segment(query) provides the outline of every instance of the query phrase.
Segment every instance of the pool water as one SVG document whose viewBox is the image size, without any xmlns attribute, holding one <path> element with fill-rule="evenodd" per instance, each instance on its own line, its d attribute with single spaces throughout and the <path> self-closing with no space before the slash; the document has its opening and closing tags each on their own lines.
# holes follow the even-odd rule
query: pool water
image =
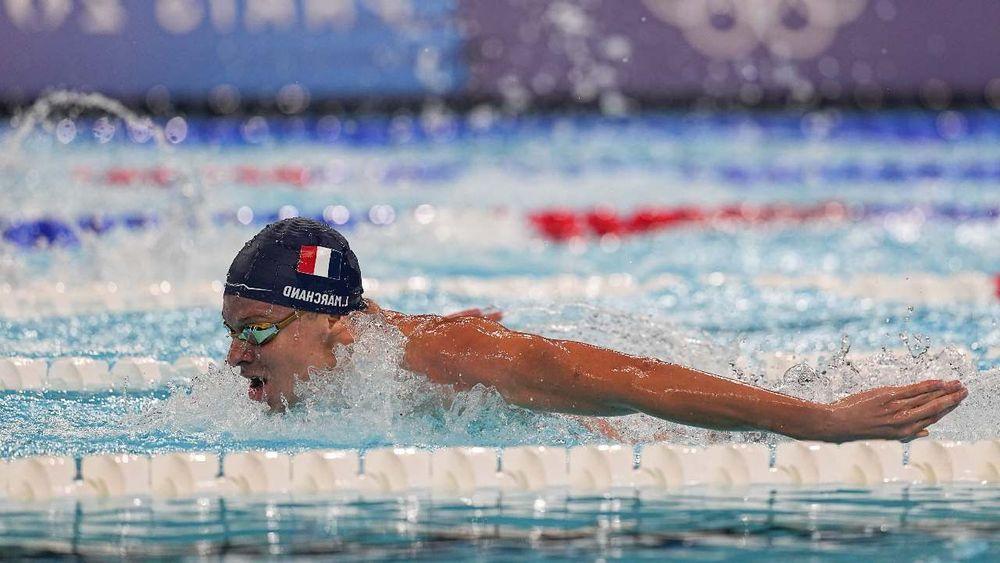
<svg viewBox="0 0 1000 563">
<path fill-rule="evenodd" d="M 981 111 L 845 113 L 831 110 L 804 114 L 653 114 L 611 121 L 582 115 L 513 119 L 495 115 L 289 120 L 189 120 L 183 140 L 162 151 L 119 121 L 114 134 L 80 118 L 70 134 L 61 116 L 0 158 L 2 205 L 0 355 L 45 358 L 80 356 L 110 361 L 138 355 L 169 361 L 185 356 L 223 357 L 229 341 L 220 321 L 218 285 L 237 249 L 268 220 L 291 214 L 321 216 L 342 228 L 361 260 L 367 294 L 384 306 L 411 313 L 446 313 L 473 307 L 496 306 L 510 327 L 670 360 L 823 402 L 872 385 L 960 377 L 972 390 L 967 402 L 931 430 L 937 438 L 969 440 L 999 437 L 1000 296 L 949 291 L 949 280 L 1000 273 L 1000 116 Z M 362 559 L 377 556 L 436 557 L 623 557 L 723 558 L 819 555 L 990 559 L 1000 554 L 996 486 L 672 492 L 661 497 L 553 498 L 540 511 L 534 499 L 509 498 L 488 507 L 433 500 L 264 499 L 93 504 L 1 505 L 0 544 L 24 554 L 338 553 Z M 335 373 L 322 374 L 306 387 L 304 405 L 285 415 L 271 415 L 247 400 L 245 384 L 221 367 L 184 386 L 141 392 L 0 391 L 0 456 L 8 458 L 45 454 L 83 456 L 103 452 L 230 451 L 246 449 L 368 448 L 383 445 L 569 445 L 608 441 L 573 418 L 510 407 L 488 388 L 453 394 L 397 367 L 401 338 L 369 325 Z M 609 209 L 623 215 L 645 208 L 716 208 L 733 204 L 807 206 L 833 201 L 864 211 L 842 220 L 684 222 L 661 230 L 551 240 L 528 219 L 539 211 Z M 666 433 L 677 442 L 780 441 L 780 436 L 695 430 L 637 415 L 610 421 L 632 443 Z M 878 284 L 902 284 L 921 276 L 944 280 L 937 293 L 879 291 Z M 818 277 L 844 284 L 867 278 L 876 283 L 842 291 L 802 281 Z M 776 351 L 807 359 L 804 366 L 771 365 Z"/>
<path fill-rule="evenodd" d="M 624 558 L 628 559 L 715 560 L 737 556 L 742 560 L 869 557 L 903 560 L 990 560 L 997 554 L 1000 500 L 995 487 L 953 486 L 946 489 L 931 487 L 860 489 L 755 489 L 722 493 L 697 490 L 636 497 L 551 497 L 542 502 L 533 496 L 507 498 L 501 503 L 462 503 L 413 498 L 357 501 L 341 499 L 231 499 L 200 502 L 187 501 L 53 506 L 43 512 L 8 507 L 5 511 L 3 541 L 8 556 L 40 556 L 70 553 L 104 557 L 201 555 L 256 556 L 264 555 L 335 556 L 351 559 L 396 558 L 435 560 L 475 556 L 486 560 Z"/>
</svg>

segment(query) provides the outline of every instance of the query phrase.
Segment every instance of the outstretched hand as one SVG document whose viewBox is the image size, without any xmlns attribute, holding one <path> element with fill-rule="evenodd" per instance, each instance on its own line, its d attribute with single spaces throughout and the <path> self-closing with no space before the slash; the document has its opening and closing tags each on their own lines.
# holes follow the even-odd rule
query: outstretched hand
<svg viewBox="0 0 1000 563">
<path fill-rule="evenodd" d="M 839 442 L 863 439 L 889 439 L 907 441 L 929 435 L 927 427 L 937 422 L 960 404 L 969 393 L 959 381 L 928 380 L 904 386 L 876 388 L 849 396 L 830 404 L 831 416 L 824 438 L 830 441 Z"/>
</svg>

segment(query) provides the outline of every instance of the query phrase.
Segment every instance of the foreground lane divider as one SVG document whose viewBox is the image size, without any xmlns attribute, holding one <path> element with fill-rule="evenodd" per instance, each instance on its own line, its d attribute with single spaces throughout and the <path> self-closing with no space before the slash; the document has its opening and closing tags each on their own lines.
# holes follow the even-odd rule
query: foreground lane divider
<svg viewBox="0 0 1000 563">
<path fill-rule="evenodd" d="M 96 496 L 100 498 L 145 496 L 151 494 L 151 461 L 149 457 L 129 454 L 110 454 L 84 457 L 81 464 L 81 471 L 83 478 L 83 494 Z"/>
<path fill-rule="evenodd" d="M 309 494 L 359 491 L 362 486 L 359 480 L 360 470 L 360 457 L 357 451 L 350 450 L 319 450 L 304 452 L 293 456 L 291 461 L 292 475 L 292 488 L 295 492 Z"/>
<path fill-rule="evenodd" d="M 378 448 L 361 455 L 355 450 L 315 450 L 292 455 L 270 451 L 247 451 L 225 454 L 219 474 L 219 456 L 210 453 L 184 452 L 152 455 L 108 454 L 83 457 L 78 478 L 75 459 L 63 455 L 22 458 L 0 463 L 0 498 L 28 502 L 62 498 L 123 498 L 234 497 L 250 495 L 310 495 L 329 493 L 350 497 L 406 497 L 461 498 L 493 502 L 509 494 L 557 492 L 579 495 L 604 494 L 630 496 L 694 487 L 724 490 L 749 486 L 817 486 L 830 485 L 877 486 L 886 483 L 937 485 L 947 483 L 1000 484 L 1000 439 L 960 442 L 923 439 L 913 442 L 905 466 L 903 443 L 884 441 L 862 441 L 839 445 L 813 442 L 783 442 L 777 446 L 772 467 L 770 449 L 760 444 L 719 444 L 704 448 L 662 443 L 645 445 L 635 468 L 632 446 L 586 445 L 567 449 L 536 446 L 510 447 L 498 452 L 494 448 L 456 447 L 430 451 L 413 448 Z"/>
<path fill-rule="evenodd" d="M 634 485 L 633 456 L 632 446 L 612 445 L 584 445 L 570 448 L 568 452 L 568 465 L 569 469 L 568 484 L 571 490 L 596 492 L 603 491 L 613 491 L 629 488 Z"/>
<path fill-rule="evenodd" d="M 775 458 L 775 467 L 786 476 L 791 483 L 803 485 L 830 484 L 839 482 L 843 474 L 841 465 L 840 448 L 835 445 L 815 442 L 791 442 L 778 445 Z M 900 452 L 900 464 L 902 464 L 902 452 Z"/>
<path fill-rule="evenodd" d="M 500 480 L 504 489 L 509 490 L 536 491 L 567 488 L 569 484 L 568 463 L 568 451 L 564 448 L 541 446 L 517 446 L 503 449 L 501 453 L 501 471 Z"/>
<path fill-rule="evenodd" d="M 250 451 L 228 454 L 223 458 L 223 483 L 221 488 L 226 492 L 234 491 L 239 494 L 259 494 L 263 493 L 278 494 L 286 494 L 291 492 L 292 479 L 291 474 L 291 459 L 288 455 L 271 451 Z"/>
<path fill-rule="evenodd" d="M 71 456 L 39 456 L 12 460 L 7 465 L 7 481 L 4 488 L 6 495 L 16 500 L 29 501 L 42 501 L 55 498 L 79 496 L 83 487 L 82 481 L 76 480 L 76 462 Z"/>
<path fill-rule="evenodd" d="M 475 494 L 480 500 L 491 496 L 498 496 L 503 486 L 503 474 L 498 471 L 498 457 L 496 449 L 480 447 L 457 447 L 453 448 L 444 448 L 433 451 L 431 458 L 432 490 L 434 494 L 458 496 Z"/>
<path fill-rule="evenodd" d="M 910 455 L 910 464 L 920 470 L 924 475 L 927 482 L 932 484 L 954 482 L 1000 482 L 1000 439 L 973 442 L 942 442 L 931 440 L 921 440 L 914 442 Z"/>
<path fill-rule="evenodd" d="M 843 482 L 855 485 L 868 486 L 884 483 L 924 483 L 928 481 L 926 473 L 912 464 L 902 465 L 903 444 L 895 441 L 865 441 L 842 444 L 839 449 L 845 454 L 838 458 L 838 478 Z"/>
<path fill-rule="evenodd" d="M 191 452 L 178 452 L 152 456 L 150 467 L 150 490 L 154 496 L 169 498 L 190 497 L 217 494 L 221 490 L 218 479 L 220 463 L 219 456 L 213 453 Z"/>
<path fill-rule="evenodd" d="M 400 493 L 404 492 L 427 493 L 432 486 L 431 452 L 410 447 L 411 448 L 382 448 L 369 451 L 363 458 L 363 470 L 359 479 L 362 491 L 372 493 Z"/>
<path fill-rule="evenodd" d="M 786 484 L 790 482 L 780 471 L 770 467 L 770 451 L 766 446 L 751 444 L 723 444 L 711 446 L 705 449 L 662 443 L 656 443 L 643 448 L 637 474 L 636 486 L 645 489 L 671 489 L 689 486 L 743 486 L 753 484 Z"/>
<path fill-rule="evenodd" d="M 51 365 L 46 359 L 12 357 L 0 359 L 0 391 L 42 391 L 47 390 L 85 392 L 120 391 L 141 391 L 161 388 L 171 383 L 184 384 L 218 364 L 214 359 L 203 357 L 181 357 L 173 365 L 148 357 L 129 357 L 119 358 L 110 369 L 105 361 L 79 357 L 65 357 L 52 360 Z"/>
</svg>

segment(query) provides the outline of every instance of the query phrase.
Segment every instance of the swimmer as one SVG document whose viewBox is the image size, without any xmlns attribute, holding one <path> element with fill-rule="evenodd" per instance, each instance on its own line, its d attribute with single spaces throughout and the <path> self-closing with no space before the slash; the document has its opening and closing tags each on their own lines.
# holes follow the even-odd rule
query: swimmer
<svg viewBox="0 0 1000 563">
<path fill-rule="evenodd" d="M 226 359 L 249 383 L 249 397 L 279 412 L 297 401 L 293 385 L 314 370 L 335 368 L 334 348 L 355 341 L 353 316 L 373 315 L 400 331 L 406 339 L 402 367 L 460 391 L 480 384 L 494 388 L 510 403 L 533 410 L 602 417 L 641 413 L 683 424 L 728 431 L 762 430 L 801 439 L 840 442 L 862 439 L 912 439 L 929 435 L 927 428 L 958 406 L 968 393 L 959 381 L 930 380 L 908 385 L 870 389 L 828 404 L 811 402 L 661 360 L 635 356 L 580 342 L 552 339 L 508 329 L 499 323 L 499 314 L 471 310 L 449 316 L 409 315 L 381 308 L 376 302 L 364 298 L 359 264 L 345 237 L 325 224 L 302 218 L 290 218 L 268 225 L 241 248 L 228 271 L 221 316 L 233 339 Z"/>
</svg>

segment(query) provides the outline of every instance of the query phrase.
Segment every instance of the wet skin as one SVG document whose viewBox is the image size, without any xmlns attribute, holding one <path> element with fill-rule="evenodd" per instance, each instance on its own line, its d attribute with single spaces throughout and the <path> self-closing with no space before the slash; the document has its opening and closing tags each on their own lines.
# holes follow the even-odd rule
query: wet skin
<svg viewBox="0 0 1000 563">
<path fill-rule="evenodd" d="M 239 368 L 240 375 L 249 380 L 249 395 L 252 399 L 266 402 L 273 410 L 280 411 L 297 401 L 294 391 L 295 380 L 308 380 L 310 369 L 326 369 L 334 367 L 336 362 L 331 350 L 338 344 L 348 344 L 353 340 L 345 330 L 345 323 L 338 323 L 340 317 L 305 312 L 264 345 L 259 346 L 233 338 L 225 361 L 230 365 Z M 223 320 L 231 327 L 238 331 L 251 322 L 275 322 L 292 313 L 293 309 L 235 296 L 226 295 L 224 299 L 222 312 Z"/>
<path fill-rule="evenodd" d="M 333 348 L 337 345 L 354 342 L 352 315 L 377 315 L 404 334 L 406 342 L 402 367 L 425 375 L 431 380 L 463 391 L 479 384 L 496 388 L 507 401 L 530 409 L 589 416 L 614 416 L 640 412 L 679 423 L 722 430 L 766 430 L 796 438 L 839 442 L 861 439 L 910 439 L 928 435 L 927 427 L 952 411 L 968 394 L 958 381 L 929 380 L 910 385 L 870 389 L 827 405 L 806 401 L 660 360 L 638 357 L 578 342 L 551 339 L 510 330 L 488 315 L 413 316 L 382 309 L 369 300 L 367 309 L 344 317 L 306 313 L 262 347 L 233 340 L 226 362 L 239 368 L 242 376 L 251 379 L 250 397 L 265 400 L 272 409 L 281 410 L 295 402 L 294 381 L 309 378 L 309 368 L 334 368 Z M 248 322 L 274 322 L 292 313 L 291 309 L 233 296 L 224 297 L 223 319 L 237 331 Z M 253 388 L 260 381 L 260 392 Z"/>
</svg>

